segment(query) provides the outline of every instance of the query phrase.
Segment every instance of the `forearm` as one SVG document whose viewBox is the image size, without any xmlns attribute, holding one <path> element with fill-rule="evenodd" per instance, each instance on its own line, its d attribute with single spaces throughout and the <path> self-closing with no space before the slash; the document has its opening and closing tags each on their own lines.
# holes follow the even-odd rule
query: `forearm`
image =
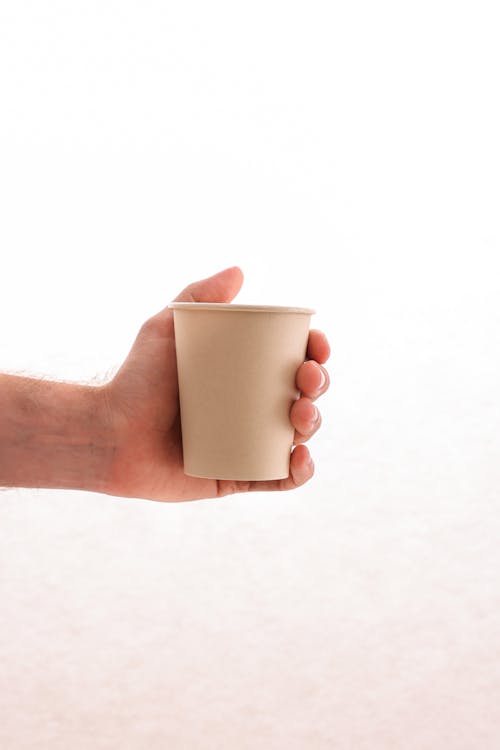
<svg viewBox="0 0 500 750">
<path fill-rule="evenodd" d="M 0 374 L 0 486 L 10 487 L 64 488 L 107 492 L 109 471 L 114 452 L 113 437 L 107 421 L 102 388 L 69 383 L 47 381 L 4 374 Z"/>
</svg>

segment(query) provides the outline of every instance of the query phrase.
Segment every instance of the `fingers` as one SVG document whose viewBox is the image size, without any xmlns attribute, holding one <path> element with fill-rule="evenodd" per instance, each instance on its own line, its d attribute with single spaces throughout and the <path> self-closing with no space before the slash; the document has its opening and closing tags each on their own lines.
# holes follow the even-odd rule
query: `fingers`
<svg viewBox="0 0 500 750">
<path fill-rule="evenodd" d="M 303 363 L 298 369 L 296 377 L 296 385 L 302 394 L 308 397 L 309 399 L 314 400 L 327 391 L 330 383 L 329 375 L 327 370 L 315 361 L 311 359 Z"/>
<path fill-rule="evenodd" d="M 302 364 L 297 371 L 296 378 L 296 385 L 301 393 L 301 397 L 293 403 L 290 413 L 290 419 L 295 429 L 294 444 L 302 444 L 315 434 L 321 425 L 321 416 L 317 408 L 312 402 L 328 390 L 330 383 L 330 379 L 327 369 L 320 364 L 326 362 L 330 354 L 330 348 L 325 335 L 321 331 L 313 330 L 310 332 L 307 350 L 307 355 L 312 358 Z"/>
<path fill-rule="evenodd" d="M 292 452 L 290 460 L 290 472 L 287 478 L 277 480 L 259 481 L 244 481 L 218 480 L 218 496 L 221 497 L 230 494 L 243 492 L 270 491 L 284 491 L 296 488 L 306 483 L 314 475 L 314 464 L 310 456 L 308 449 L 305 445 L 298 445 Z"/>
<path fill-rule="evenodd" d="M 331 351 L 326 335 L 321 331 L 312 328 L 309 333 L 307 352 L 307 357 L 323 365 L 329 358 Z"/>
</svg>

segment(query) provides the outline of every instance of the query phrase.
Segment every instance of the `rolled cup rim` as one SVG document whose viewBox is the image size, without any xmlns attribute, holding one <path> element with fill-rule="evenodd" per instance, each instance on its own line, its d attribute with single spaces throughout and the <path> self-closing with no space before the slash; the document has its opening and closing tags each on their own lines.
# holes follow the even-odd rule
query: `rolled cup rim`
<svg viewBox="0 0 500 750">
<path fill-rule="evenodd" d="M 307 308 L 291 306 L 261 305 L 222 303 L 194 302 L 172 302 L 167 306 L 174 310 L 183 310 L 187 311 L 200 310 L 214 311 L 241 312 L 289 313 L 312 315 L 317 311 L 311 308 Z"/>
</svg>

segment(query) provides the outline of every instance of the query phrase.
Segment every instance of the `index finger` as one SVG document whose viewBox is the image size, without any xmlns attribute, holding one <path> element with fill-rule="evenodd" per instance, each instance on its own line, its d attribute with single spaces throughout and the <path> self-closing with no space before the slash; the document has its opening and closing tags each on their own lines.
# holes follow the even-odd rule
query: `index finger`
<svg viewBox="0 0 500 750">
<path fill-rule="evenodd" d="M 329 358 L 331 350 L 326 336 L 322 331 L 315 329 L 310 329 L 309 334 L 306 356 L 310 359 L 312 359 L 321 364 L 325 363 Z"/>
</svg>

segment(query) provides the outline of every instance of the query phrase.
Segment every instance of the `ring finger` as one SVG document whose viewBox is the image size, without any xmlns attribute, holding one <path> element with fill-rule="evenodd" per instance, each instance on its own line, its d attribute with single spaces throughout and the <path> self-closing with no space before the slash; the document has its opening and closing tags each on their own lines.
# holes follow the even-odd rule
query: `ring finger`
<svg viewBox="0 0 500 750">
<path fill-rule="evenodd" d="M 310 398 L 303 396 L 296 400 L 293 404 L 290 411 L 290 419 L 295 429 L 294 438 L 294 444 L 304 443 L 312 437 L 321 425 L 321 416 L 319 410 L 312 402 Z"/>
</svg>

